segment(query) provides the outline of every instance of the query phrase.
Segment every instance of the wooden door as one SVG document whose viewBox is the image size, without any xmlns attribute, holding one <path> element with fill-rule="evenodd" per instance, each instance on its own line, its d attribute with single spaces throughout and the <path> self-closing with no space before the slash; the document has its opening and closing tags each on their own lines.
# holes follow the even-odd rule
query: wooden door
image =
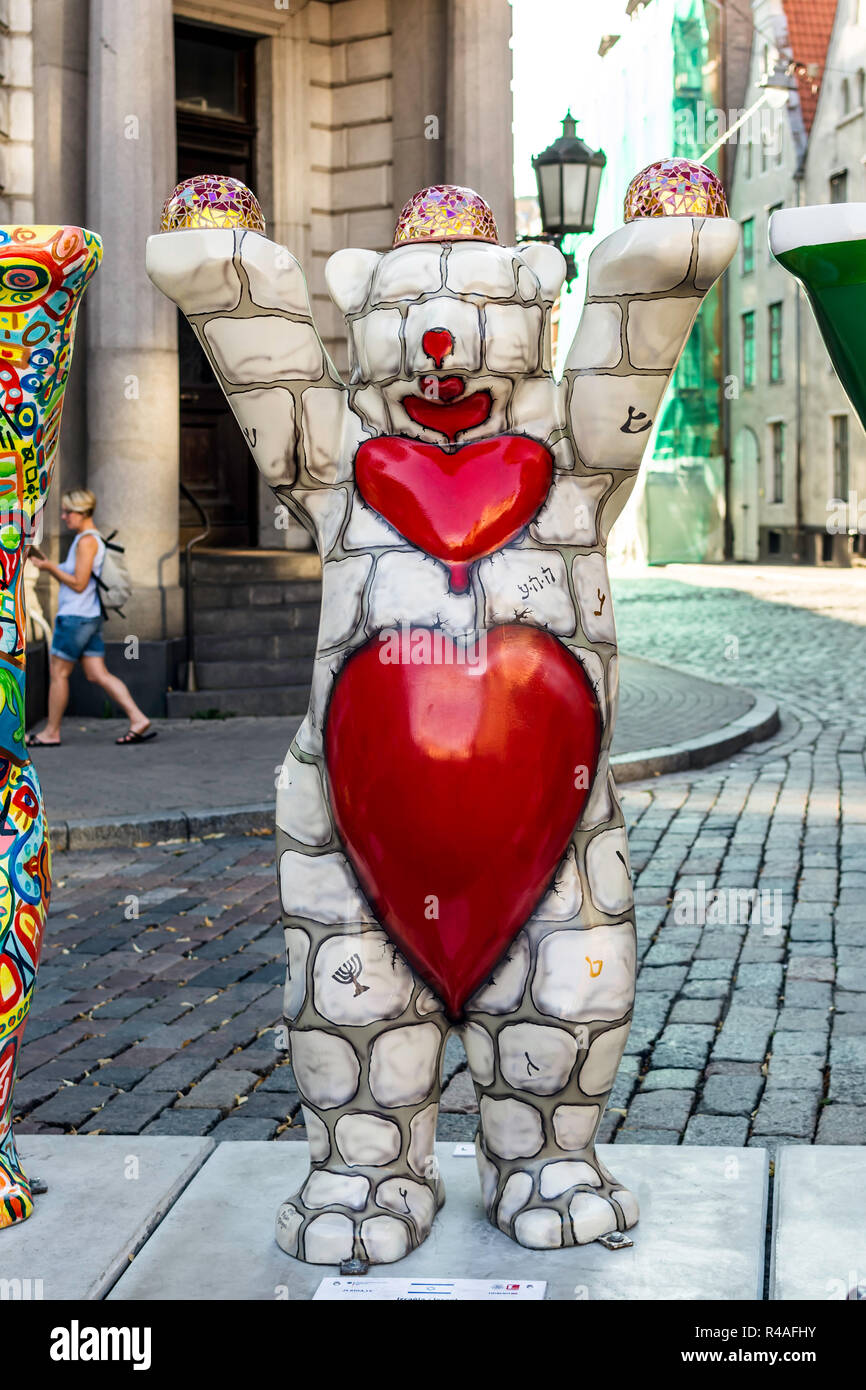
<svg viewBox="0 0 866 1390">
<path fill-rule="evenodd" d="M 252 185 L 254 170 L 253 75 L 254 37 L 177 21 L 175 28 L 177 119 L 177 164 L 179 181 L 203 173 L 221 173 Z M 183 315 L 179 315 L 180 433 L 180 479 L 202 505 L 211 527 L 207 546 L 245 548 L 257 544 L 258 475 L 248 449 L 201 348 Z M 180 545 L 202 530 L 195 510 L 181 493 L 180 506 Z"/>
</svg>

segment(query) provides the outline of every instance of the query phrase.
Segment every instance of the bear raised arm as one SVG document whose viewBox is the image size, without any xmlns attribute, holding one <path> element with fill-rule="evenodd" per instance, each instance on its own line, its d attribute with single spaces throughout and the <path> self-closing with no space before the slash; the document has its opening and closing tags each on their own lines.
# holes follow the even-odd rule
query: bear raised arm
<svg viewBox="0 0 866 1390">
<path fill-rule="evenodd" d="M 668 384 L 684 348 L 703 299 L 733 259 L 738 243 L 738 224 L 727 216 L 727 205 L 721 186 L 709 171 L 683 160 L 664 160 L 648 167 L 632 181 L 625 199 L 626 224 L 595 247 L 589 259 L 587 292 L 581 320 L 566 361 L 569 427 L 579 461 L 589 472 L 610 474 L 614 488 L 605 509 L 604 528 L 606 535 L 631 493 Z"/>
<path fill-rule="evenodd" d="M 148 239 L 145 264 L 152 282 L 184 312 L 235 415 L 257 465 L 268 484 L 311 524 L 302 499 L 339 480 L 350 418 L 346 390 L 328 356 L 312 318 L 306 283 L 299 263 L 287 249 L 264 236 L 264 220 L 252 194 L 233 180 L 214 178 L 186 180 L 167 201 L 162 220 L 163 232 Z"/>
</svg>

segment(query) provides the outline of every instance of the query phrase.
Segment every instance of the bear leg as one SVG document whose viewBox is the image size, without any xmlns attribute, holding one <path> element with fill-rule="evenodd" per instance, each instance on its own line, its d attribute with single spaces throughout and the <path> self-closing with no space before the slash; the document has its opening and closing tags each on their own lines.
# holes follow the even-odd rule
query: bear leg
<svg viewBox="0 0 866 1390">
<path fill-rule="evenodd" d="M 312 1264 L 338 1265 L 353 1258 L 379 1265 L 401 1259 L 425 1239 L 444 1196 L 434 1150 L 442 1052 L 450 1026 L 441 1004 L 417 977 L 379 926 L 327 928 L 307 922 L 286 927 L 289 972 L 285 1012 L 291 1021 L 290 1050 L 309 1140 L 311 1169 L 298 1191 L 279 1207 L 275 1239 L 285 1252 Z"/>
</svg>

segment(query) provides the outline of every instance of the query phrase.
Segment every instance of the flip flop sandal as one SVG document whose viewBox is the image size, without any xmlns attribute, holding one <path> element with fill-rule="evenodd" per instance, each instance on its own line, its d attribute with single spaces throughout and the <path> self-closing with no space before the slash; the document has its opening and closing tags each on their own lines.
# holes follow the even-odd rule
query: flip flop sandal
<svg viewBox="0 0 866 1390">
<path fill-rule="evenodd" d="M 25 741 L 25 746 L 29 748 L 35 747 L 40 748 L 54 748 L 62 746 L 62 742 L 59 741 L 55 743 L 51 742 L 43 741 L 36 735 L 28 735 Z"/>
<path fill-rule="evenodd" d="M 147 730 L 142 733 L 137 733 L 131 730 L 116 740 L 116 744 L 121 746 L 144 743 L 157 737 L 159 731 L 153 730 Z"/>
</svg>

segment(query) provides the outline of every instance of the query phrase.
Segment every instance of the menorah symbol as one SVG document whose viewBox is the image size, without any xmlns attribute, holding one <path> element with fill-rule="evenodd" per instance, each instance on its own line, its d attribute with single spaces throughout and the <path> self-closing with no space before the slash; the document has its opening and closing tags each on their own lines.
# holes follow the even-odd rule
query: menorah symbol
<svg viewBox="0 0 866 1390">
<path fill-rule="evenodd" d="M 354 954 L 344 962 L 333 974 L 332 978 L 339 983 L 354 985 L 354 997 L 366 991 L 368 987 L 358 983 L 362 970 L 362 964 L 358 954 Z"/>
</svg>

